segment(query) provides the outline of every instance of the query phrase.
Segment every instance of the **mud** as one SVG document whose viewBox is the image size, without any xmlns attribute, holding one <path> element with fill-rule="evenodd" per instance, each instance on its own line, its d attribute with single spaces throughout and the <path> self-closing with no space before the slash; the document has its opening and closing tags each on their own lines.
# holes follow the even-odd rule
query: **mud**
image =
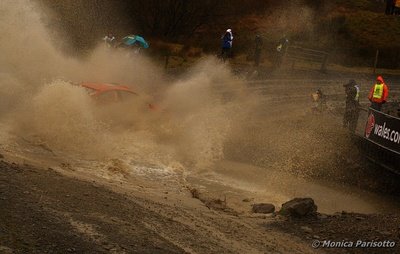
<svg viewBox="0 0 400 254">
<path fill-rule="evenodd" d="M 151 201 L 154 196 L 149 193 L 129 192 L 116 185 L 110 189 L 103 187 L 104 182 L 100 179 L 83 182 L 73 178 L 60 175 L 52 170 L 36 169 L 30 166 L 22 166 L 12 165 L 2 162 L 0 173 L 1 206 L 0 213 L 5 220 L 1 223 L 1 233 L 0 237 L 2 250 L 7 250 L 11 253 L 93 253 L 202 253 L 241 252 L 245 251 L 253 253 L 277 252 L 313 253 L 312 249 L 295 240 L 289 245 L 274 239 L 285 237 L 283 233 L 267 234 L 260 230 L 257 219 L 243 220 L 238 217 L 216 213 L 203 206 L 201 202 L 185 194 L 180 197 L 186 205 L 180 204 L 176 201 Z M 165 191 L 166 198 L 172 195 Z"/>
</svg>

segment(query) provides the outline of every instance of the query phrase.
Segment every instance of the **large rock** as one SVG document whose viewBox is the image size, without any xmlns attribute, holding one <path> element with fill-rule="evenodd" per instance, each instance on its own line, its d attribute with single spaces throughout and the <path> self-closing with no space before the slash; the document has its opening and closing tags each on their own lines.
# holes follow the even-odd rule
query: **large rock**
<svg viewBox="0 0 400 254">
<path fill-rule="evenodd" d="M 253 204 L 252 207 L 252 212 L 255 213 L 260 213 L 267 214 L 275 212 L 275 206 L 273 204 L 265 203 L 259 203 L 257 204 Z"/>
<path fill-rule="evenodd" d="M 281 210 L 278 212 L 283 215 L 297 217 L 301 217 L 313 215 L 316 215 L 317 210 L 317 206 L 315 204 L 313 199 L 311 198 L 296 198 L 294 199 L 289 201 L 283 204 Z"/>
</svg>

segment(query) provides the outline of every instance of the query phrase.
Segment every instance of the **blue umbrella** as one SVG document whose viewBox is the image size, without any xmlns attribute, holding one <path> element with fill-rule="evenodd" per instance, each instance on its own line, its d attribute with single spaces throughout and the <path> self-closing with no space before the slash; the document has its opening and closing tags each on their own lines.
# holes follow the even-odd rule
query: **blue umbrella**
<svg viewBox="0 0 400 254">
<path fill-rule="evenodd" d="M 149 45 L 145 40 L 143 37 L 136 35 L 129 35 L 125 37 L 122 40 L 125 45 L 130 46 L 135 45 L 133 44 L 138 43 L 141 47 L 146 48 L 150 47 L 149 46 Z"/>
</svg>

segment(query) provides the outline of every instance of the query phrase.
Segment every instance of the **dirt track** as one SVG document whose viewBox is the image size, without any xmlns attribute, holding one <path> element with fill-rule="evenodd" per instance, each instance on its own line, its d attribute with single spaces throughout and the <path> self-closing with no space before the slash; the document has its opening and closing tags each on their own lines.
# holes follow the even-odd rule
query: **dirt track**
<svg viewBox="0 0 400 254">
<path fill-rule="evenodd" d="M 79 180 L 71 176 L 64 176 L 51 169 L 39 169 L 26 165 L 19 165 L 0 162 L 0 213 L 1 217 L 0 232 L 0 250 L 4 253 L 185 253 L 318 253 L 322 251 L 311 248 L 312 238 L 337 240 L 368 239 L 378 239 L 399 241 L 399 217 L 390 215 L 365 215 L 349 214 L 330 216 L 324 219 L 288 220 L 282 217 L 256 216 L 249 213 L 233 213 L 220 210 L 209 209 L 198 200 L 191 197 L 188 191 L 181 196 L 183 205 L 178 205 L 172 194 L 164 192 L 156 196 L 149 195 L 143 198 L 143 193 L 137 192 L 124 193 L 123 188 L 107 185 L 99 179 L 88 182 Z M 328 249 L 334 253 L 365 253 L 365 249 Z M 395 253 L 397 249 L 374 249 L 374 253 Z M 299 228 L 305 225 L 311 227 L 314 233 L 306 234 Z"/>
<path fill-rule="evenodd" d="M 163 203 L 155 202 L 135 196 L 113 192 L 97 183 L 80 181 L 76 179 L 63 176 L 51 170 L 44 170 L 2 162 L 0 172 L 1 207 L 0 212 L 2 218 L 0 240 L 2 251 L 12 253 L 178 253 L 261 253 L 266 252 L 289 253 L 310 253 L 314 252 L 310 247 L 295 238 L 290 240 L 290 235 L 278 232 L 269 232 L 261 225 L 262 219 L 248 219 L 208 210 L 199 200 L 191 199 L 192 207 L 178 207 L 171 203 Z"/>
</svg>

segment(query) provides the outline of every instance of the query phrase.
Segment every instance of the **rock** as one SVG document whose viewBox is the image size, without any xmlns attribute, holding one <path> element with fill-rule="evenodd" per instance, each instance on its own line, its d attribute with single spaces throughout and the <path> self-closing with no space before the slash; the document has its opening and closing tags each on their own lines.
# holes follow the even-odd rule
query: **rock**
<svg viewBox="0 0 400 254">
<path fill-rule="evenodd" d="M 192 188 L 191 187 L 190 192 L 192 196 L 192 198 L 199 199 L 200 197 L 200 193 L 196 188 Z"/>
<path fill-rule="evenodd" d="M 295 198 L 283 204 L 281 209 L 279 213 L 283 215 L 297 217 L 301 217 L 313 215 L 316 215 L 317 210 L 317 206 L 315 204 L 313 199 L 309 198 Z"/>
<path fill-rule="evenodd" d="M 319 214 L 318 217 L 318 219 L 323 220 L 327 219 L 328 217 L 328 216 L 323 214 Z"/>
<path fill-rule="evenodd" d="M 254 200 L 253 198 L 246 198 L 241 201 L 243 202 L 250 202 Z"/>
<path fill-rule="evenodd" d="M 312 233 L 313 230 L 309 227 L 305 226 L 302 226 L 301 228 L 304 232 L 308 233 Z"/>
<path fill-rule="evenodd" d="M 261 203 L 257 204 L 253 204 L 252 207 L 252 212 L 255 213 L 261 213 L 266 214 L 273 213 L 275 210 L 275 206 L 273 204 L 267 203 Z"/>
</svg>

